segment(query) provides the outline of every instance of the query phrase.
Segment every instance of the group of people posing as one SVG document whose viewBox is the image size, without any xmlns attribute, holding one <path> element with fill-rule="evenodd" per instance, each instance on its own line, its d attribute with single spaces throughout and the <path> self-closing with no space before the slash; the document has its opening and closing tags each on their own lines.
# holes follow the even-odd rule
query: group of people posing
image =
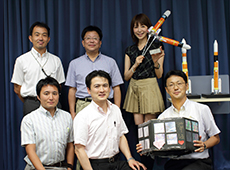
<svg viewBox="0 0 230 170">
<path fill-rule="evenodd" d="M 50 29 L 45 23 L 35 22 L 30 29 L 29 39 L 33 45 L 32 50 L 16 58 L 12 80 L 15 92 L 23 103 L 23 111 L 24 117 L 21 123 L 21 144 L 25 149 L 27 154 L 25 158 L 26 164 L 25 170 L 42 170 L 46 169 L 69 170 L 73 169 L 75 153 L 80 163 L 77 169 L 92 170 L 114 170 L 147 169 L 144 165 L 133 158 L 125 135 L 128 131 L 120 110 L 121 104 L 121 93 L 120 86 L 124 82 L 115 60 L 99 52 L 102 42 L 103 33 L 97 26 L 88 26 L 81 32 L 82 44 L 85 49 L 86 53 L 70 62 L 66 78 L 61 61 L 58 57 L 48 52 L 46 47 L 50 40 Z M 194 145 L 199 148 L 193 153 L 169 160 L 165 165 L 165 169 L 175 170 L 204 169 L 212 169 L 212 163 L 207 150 L 220 142 L 219 135 L 220 131 L 216 125 L 210 109 L 204 105 L 187 100 L 186 93 L 188 86 L 186 75 L 181 71 L 175 70 L 167 73 L 165 79 L 165 88 L 172 100 L 172 106 L 165 111 L 164 102 L 157 81 L 163 75 L 164 49 L 163 44 L 155 41 L 148 50 L 159 48 L 161 52 L 152 55 L 148 52 L 143 56 L 143 50 L 147 43 L 148 35 L 148 28 L 152 25 L 150 19 L 144 14 L 138 14 L 131 20 L 131 34 L 134 44 L 126 49 L 125 58 L 124 79 L 129 83 L 123 107 L 127 112 L 133 113 L 135 124 L 138 125 L 151 119 L 175 117 L 186 117 L 196 119 L 199 123 L 200 141 L 194 141 Z M 68 95 L 69 113 L 61 109 L 59 98 L 61 91 L 61 85 L 64 81 L 69 88 Z M 120 150 L 128 161 L 120 161 L 119 156 Z M 142 146 L 137 143 L 137 152 L 141 152 Z"/>
</svg>

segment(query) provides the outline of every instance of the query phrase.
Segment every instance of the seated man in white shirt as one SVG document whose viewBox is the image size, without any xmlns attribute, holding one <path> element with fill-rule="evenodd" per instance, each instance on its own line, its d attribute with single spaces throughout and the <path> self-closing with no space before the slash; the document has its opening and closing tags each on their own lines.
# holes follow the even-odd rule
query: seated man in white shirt
<svg viewBox="0 0 230 170">
<path fill-rule="evenodd" d="M 214 119 L 210 109 L 206 105 L 194 102 L 189 100 L 186 95 L 186 91 L 188 88 L 187 77 L 183 71 L 177 70 L 172 70 L 167 73 L 165 77 L 165 88 L 167 92 L 170 96 L 172 101 L 172 105 L 167 109 L 160 115 L 159 115 L 158 119 L 163 119 L 173 117 L 184 117 L 197 120 L 199 123 L 199 127 L 200 141 L 193 141 L 195 146 L 199 148 L 194 151 L 196 152 L 186 155 L 180 156 L 176 159 L 171 159 L 165 163 L 165 170 L 209 170 L 213 169 L 212 166 L 212 161 L 209 156 L 208 149 L 218 144 L 220 141 L 219 135 L 220 131 L 217 126 Z M 139 143 L 137 147 L 138 152 L 140 152 L 142 147 Z"/>
<path fill-rule="evenodd" d="M 33 169 L 42 170 L 48 169 L 63 170 L 70 170 L 73 168 L 74 156 L 73 133 L 73 126 L 72 119 L 70 113 L 64 111 L 56 107 L 59 100 L 60 86 L 58 82 L 54 78 L 48 77 L 39 81 L 36 87 L 37 97 L 41 104 L 39 108 L 26 115 L 23 119 L 21 125 L 21 145 L 25 147 L 27 155 L 25 158 L 27 164 L 24 170 L 35 170 Z M 65 162 L 65 157 L 68 162 Z"/>
<path fill-rule="evenodd" d="M 130 152 L 127 140 L 124 134 L 128 133 L 128 130 L 123 119 L 119 107 L 107 100 L 110 92 L 111 80 L 109 74 L 104 71 L 98 70 L 100 71 L 94 71 L 87 75 L 86 80 L 87 91 L 92 96 L 92 102 L 86 107 L 78 113 L 74 119 L 74 136 L 75 152 L 80 162 L 82 169 L 87 170 L 109 170 L 107 169 L 116 170 L 133 170 L 142 168 L 146 169 L 144 165 L 134 160 Z M 119 148 L 128 161 L 119 161 Z"/>
</svg>

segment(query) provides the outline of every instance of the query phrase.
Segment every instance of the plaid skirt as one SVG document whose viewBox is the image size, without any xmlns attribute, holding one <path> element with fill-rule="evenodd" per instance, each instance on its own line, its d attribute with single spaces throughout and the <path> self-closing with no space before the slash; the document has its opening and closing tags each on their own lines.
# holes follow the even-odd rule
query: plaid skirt
<svg viewBox="0 0 230 170">
<path fill-rule="evenodd" d="M 127 91 L 123 107 L 126 111 L 131 113 L 150 114 L 158 114 L 164 111 L 165 108 L 164 103 L 161 92 L 159 88 L 158 83 L 156 78 L 151 78 L 136 80 L 132 78 L 131 79 Z"/>
</svg>

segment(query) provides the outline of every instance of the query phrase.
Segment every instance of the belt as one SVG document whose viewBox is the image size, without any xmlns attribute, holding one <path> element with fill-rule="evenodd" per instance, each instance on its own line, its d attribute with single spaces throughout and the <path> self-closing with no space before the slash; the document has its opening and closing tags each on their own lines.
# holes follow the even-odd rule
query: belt
<svg viewBox="0 0 230 170">
<path fill-rule="evenodd" d="M 27 98 L 27 100 L 31 100 L 38 101 L 37 97 L 32 96 L 28 96 L 23 98 L 26 100 Z"/>
<path fill-rule="evenodd" d="M 42 166 L 49 167 L 64 167 L 73 169 L 73 165 L 67 163 L 63 161 L 53 164 L 49 165 L 44 165 Z"/>
<path fill-rule="evenodd" d="M 97 159 L 89 159 L 91 163 L 112 163 L 116 162 L 119 158 L 119 153 L 114 156 L 109 158 Z"/>
<path fill-rule="evenodd" d="M 76 99 L 81 100 L 87 102 L 91 102 L 93 100 L 90 98 L 78 98 Z"/>
</svg>

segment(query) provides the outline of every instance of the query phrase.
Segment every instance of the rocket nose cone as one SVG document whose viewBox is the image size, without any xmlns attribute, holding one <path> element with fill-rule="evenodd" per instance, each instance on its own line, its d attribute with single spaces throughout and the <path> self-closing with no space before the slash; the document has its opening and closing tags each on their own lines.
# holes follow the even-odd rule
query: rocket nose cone
<svg viewBox="0 0 230 170">
<path fill-rule="evenodd" d="M 186 44 L 186 42 L 184 38 L 183 38 L 181 42 L 184 44 Z"/>
<path fill-rule="evenodd" d="M 214 42 L 214 52 L 218 52 L 218 44 L 216 39 Z"/>
<path fill-rule="evenodd" d="M 164 15 L 168 16 L 167 17 L 172 13 L 170 12 L 172 11 L 169 10 L 165 11 Z"/>
</svg>

